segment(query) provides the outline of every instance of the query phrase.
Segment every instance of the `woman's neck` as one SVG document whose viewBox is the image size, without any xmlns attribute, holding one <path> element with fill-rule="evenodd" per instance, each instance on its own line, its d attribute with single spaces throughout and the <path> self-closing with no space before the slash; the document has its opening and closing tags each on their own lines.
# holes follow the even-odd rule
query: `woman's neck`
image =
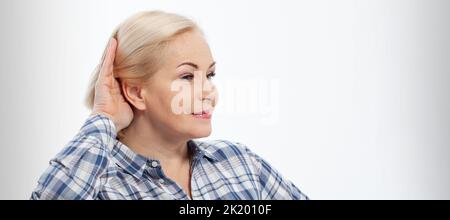
<svg viewBox="0 0 450 220">
<path fill-rule="evenodd" d="M 191 178 L 191 158 L 192 156 L 188 148 L 187 143 L 188 139 L 177 138 L 175 135 L 166 135 L 168 134 L 155 126 L 149 119 L 145 118 L 145 115 L 135 114 L 133 120 L 124 132 L 120 140 L 122 142 L 135 152 L 146 157 L 159 160 L 162 168 L 166 176 L 170 178 L 182 187 L 185 193 L 192 199 L 190 186 Z"/>
<path fill-rule="evenodd" d="M 120 141 L 126 145 L 135 152 L 145 157 L 159 160 L 164 165 L 165 163 L 174 165 L 175 164 L 179 164 L 189 159 L 189 153 L 187 145 L 188 139 L 175 137 L 172 135 L 165 134 L 147 119 L 144 114 L 136 113 L 133 120 L 123 133 Z"/>
</svg>

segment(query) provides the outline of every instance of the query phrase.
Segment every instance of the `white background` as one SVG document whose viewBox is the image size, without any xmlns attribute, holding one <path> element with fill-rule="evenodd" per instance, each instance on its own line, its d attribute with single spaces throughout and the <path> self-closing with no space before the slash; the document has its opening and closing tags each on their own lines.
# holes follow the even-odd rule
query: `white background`
<svg viewBox="0 0 450 220">
<path fill-rule="evenodd" d="M 214 130 L 211 138 L 243 142 L 267 160 L 312 199 L 450 199 L 450 115 L 450 36 L 449 2 L 428 0 L 338 1 L 145 1 L 42 1 L 4 0 L 0 2 L 0 80 L 1 112 L 0 155 L 0 199 L 28 199 L 40 175 L 48 165 L 48 161 L 75 135 L 89 113 L 82 103 L 90 75 L 99 60 L 108 37 L 116 25 L 135 12 L 158 9 L 182 14 L 194 19 L 205 32 L 218 65 L 216 82 L 220 90 L 225 81 L 242 80 L 260 81 L 277 79 L 280 85 L 277 103 L 279 119 L 269 125 L 261 122 L 262 114 L 217 114 L 214 119 Z M 226 102 L 218 106 L 226 108 Z"/>
</svg>

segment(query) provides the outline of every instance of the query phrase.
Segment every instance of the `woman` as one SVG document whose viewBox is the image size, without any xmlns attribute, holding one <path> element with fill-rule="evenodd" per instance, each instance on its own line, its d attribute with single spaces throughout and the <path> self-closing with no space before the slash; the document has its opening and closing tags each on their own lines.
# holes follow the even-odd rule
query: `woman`
<svg viewBox="0 0 450 220">
<path fill-rule="evenodd" d="M 179 15 L 157 11 L 138 13 L 118 26 L 114 32 L 92 81 L 87 101 L 92 113 L 73 140 L 50 162 L 50 166 L 39 179 L 37 188 L 32 193 L 31 199 L 308 199 L 305 195 L 289 181 L 285 179 L 265 161 L 241 144 L 223 140 L 211 141 L 199 141 L 194 139 L 208 136 L 211 132 L 211 117 L 217 101 L 217 92 L 211 80 L 215 73 L 215 64 L 208 46 L 198 26 L 190 20 Z"/>
</svg>

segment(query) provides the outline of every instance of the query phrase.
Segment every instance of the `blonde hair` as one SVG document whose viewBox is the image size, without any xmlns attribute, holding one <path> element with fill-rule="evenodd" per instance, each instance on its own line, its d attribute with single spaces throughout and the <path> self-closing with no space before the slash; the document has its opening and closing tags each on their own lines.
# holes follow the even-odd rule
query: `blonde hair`
<svg viewBox="0 0 450 220">
<path fill-rule="evenodd" d="M 116 56 L 114 62 L 114 76 L 120 80 L 141 81 L 148 79 L 153 73 L 157 71 L 163 62 L 165 49 L 170 41 L 179 34 L 192 30 L 196 30 L 201 31 L 197 25 L 191 20 L 185 17 L 176 14 L 159 11 L 145 11 L 131 16 L 118 26 L 110 37 L 116 39 L 118 43 L 116 51 Z M 89 109 L 93 108 L 95 92 L 95 85 L 107 50 L 105 49 L 102 57 L 94 72 L 90 82 L 86 99 L 86 104 Z"/>
</svg>

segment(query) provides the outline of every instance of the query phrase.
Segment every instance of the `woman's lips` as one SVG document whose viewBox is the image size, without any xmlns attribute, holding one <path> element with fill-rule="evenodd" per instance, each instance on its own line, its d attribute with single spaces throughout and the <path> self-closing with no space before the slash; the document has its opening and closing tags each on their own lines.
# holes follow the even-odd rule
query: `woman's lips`
<svg viewBox="0 0 450 220">
<path fill-rule="evenodd" d="M 192 113 L 193 116 L 197 118 L 206 119 L 210 119 L 211 117 L 211 113 L 206 111 L 202 111 L 201 113 Z"/>
</svg>

